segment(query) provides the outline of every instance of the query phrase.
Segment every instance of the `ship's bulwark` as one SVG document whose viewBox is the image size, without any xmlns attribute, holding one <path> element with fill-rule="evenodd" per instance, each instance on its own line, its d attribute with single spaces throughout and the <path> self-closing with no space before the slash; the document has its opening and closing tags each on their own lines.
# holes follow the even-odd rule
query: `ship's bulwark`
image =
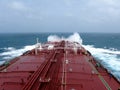
<svg viewBox="0 0 120 90">
<path fill-rule="evenodd" d="M 62 42 L 49 42 L 41 46 L 41 48 L 38 47 L 32 50 L 25 53 L 21 56 L 12 60 L 12 61 L 7 63 L 4 65 L 0 67 L 1 70 L 0 75 L 0 90 L 119 90 L 120 86 L 120 84 L 117 80 L 117 79 L 113 77 L 113 75 L 108 72 L 107 71 L 102 65 L 95 61 L 91 54 L 81 46 L 80 47 L 79 43 L 64 41 L 60 41 Z"/>
</svg>

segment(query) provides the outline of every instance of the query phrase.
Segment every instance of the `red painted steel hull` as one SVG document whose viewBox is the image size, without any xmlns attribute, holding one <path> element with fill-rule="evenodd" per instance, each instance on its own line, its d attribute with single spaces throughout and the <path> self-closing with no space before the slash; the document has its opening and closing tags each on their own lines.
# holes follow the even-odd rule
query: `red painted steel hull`
<svg viewBox="0 0 120 90">
<path fill-rule="evenodd" d="M 0 69 L 1 70 L 0 75 L 0 90 L 120 90 L 117 88 L 120 88 L 120 84 L 114 76 L 111 76 L 111 74 L 107 72 L 108 71 L 94 60 L 93 56 L 77 43 L 64 41 L 60 41 L 62 42 L 49 42 L 43 45 L 42 46 L 42 50 L 38 49 L 34 49 L 30 51 L 25 53 L 21 56 L 12 60 L 8 65 L 1 66 Z M 53 48 L 51 45 L 55 46 Z M 51 46 L 50 48 L 47 47 Z"/>
</svg>

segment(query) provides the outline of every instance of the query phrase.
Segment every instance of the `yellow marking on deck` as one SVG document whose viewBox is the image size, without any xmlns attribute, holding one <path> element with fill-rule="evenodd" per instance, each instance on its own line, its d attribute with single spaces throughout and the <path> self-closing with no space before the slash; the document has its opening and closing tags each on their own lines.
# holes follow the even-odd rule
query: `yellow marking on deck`
<svg viewBox="0 0 120 90">
<path fill-rule="evenodd" d="M 93 64 L 88 61 L 88 58 L 85 57 L 87 62 L 89 63 L 92 68 L 95 72 L 97 74 L 98 74 L 99 79 L 100 79 L 107 89 L 108 90 L 112 90 L 110 86 L 109 85 L 101 75 L 93 65 Z"/>
</svg>

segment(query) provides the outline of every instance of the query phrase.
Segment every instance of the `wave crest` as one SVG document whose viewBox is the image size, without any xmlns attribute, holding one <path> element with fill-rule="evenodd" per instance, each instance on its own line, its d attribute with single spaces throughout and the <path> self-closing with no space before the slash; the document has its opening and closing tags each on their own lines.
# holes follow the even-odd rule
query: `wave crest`
<svg viewBox="0 0 120 90">
<path fill-rule="evenodd" d="M 59 42 L 63 40 L 73 42 L 77 42 L 82 45 L 82 39 L 79 34 L 80 33 L 75 33 L 71 35 L 67 38 L 66 38 L 62 36 L 63 37 L 59 37 L 56 35 L 52 35 L 48 36 L 47 40 L 51 42 Z"/>
</svg>

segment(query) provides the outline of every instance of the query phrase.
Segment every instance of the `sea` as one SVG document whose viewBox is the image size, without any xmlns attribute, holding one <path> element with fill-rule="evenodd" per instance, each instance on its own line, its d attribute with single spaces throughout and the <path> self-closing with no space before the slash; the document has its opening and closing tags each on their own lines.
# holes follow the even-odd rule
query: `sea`
<svg viewBox="0 0 120 90">
<path fill-rule="evenodd" d="M 0 34 L 0 65 L 1 65 L 7 61 L 11 60 L 12 59 L 21 55 L 25 52 L 34 48 L 37 42 L 36 43 L 36 38 L 39 38 L 39 42 L 43 44 L 48 41 L 54 41 L 54 40 L 58 41 L 63 39 L 71 41 L 75 41 L 80 43 L 86 49 L 95 57 L 98 62 L 99 62 L 111 73 L 120 81 L 120 33 L 77 33 L 79 32 L 71 33 L 62 33 L 58 32 L 60 33 L 8 33 L 4 33 Z"/>
</svg>

